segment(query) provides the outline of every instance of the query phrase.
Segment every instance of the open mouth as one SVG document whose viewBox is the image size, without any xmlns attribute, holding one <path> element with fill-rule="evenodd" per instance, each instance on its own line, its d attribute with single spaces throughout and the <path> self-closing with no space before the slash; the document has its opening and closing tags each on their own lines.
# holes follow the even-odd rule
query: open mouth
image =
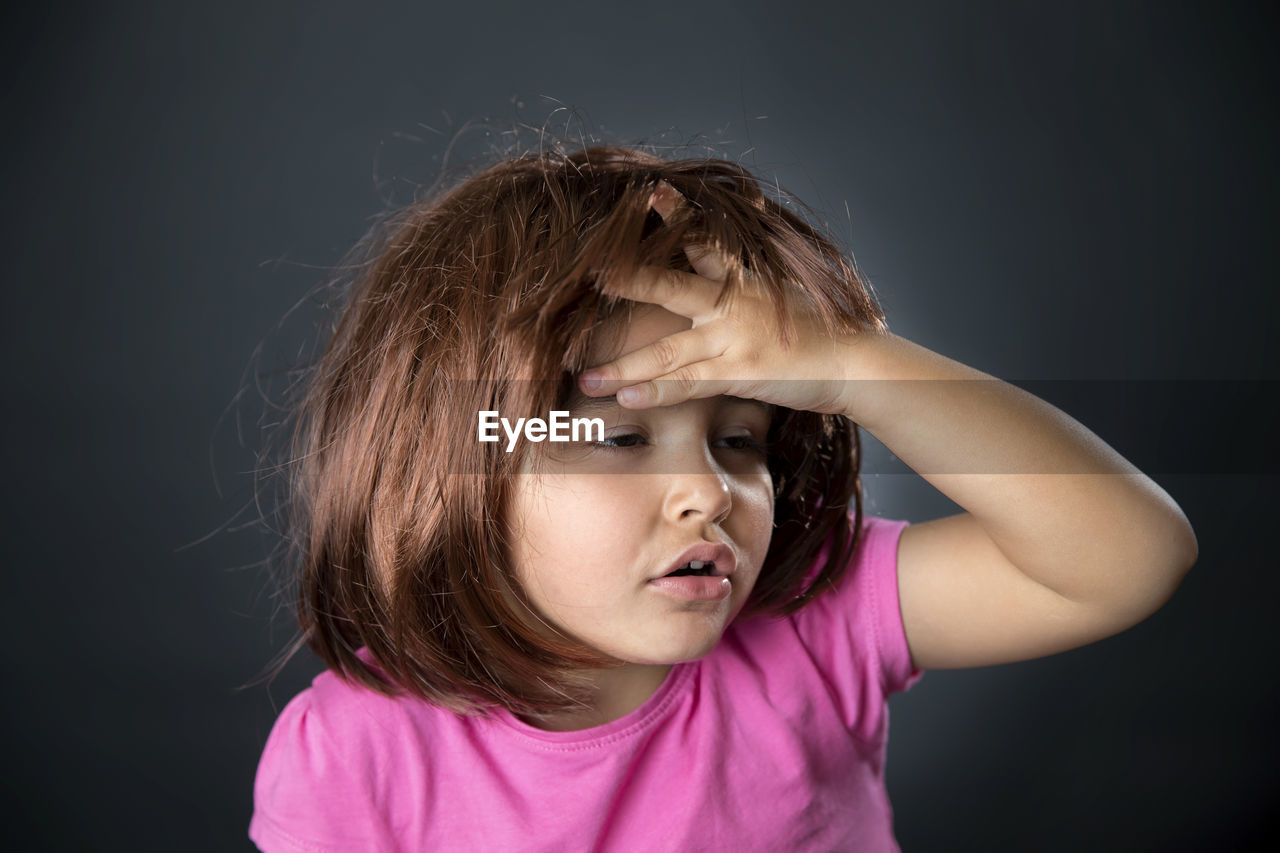
<svg viewBox="0 0 1280 853">
<path fill-rule="evenodd" d="M 715 565 L 714 561 L 705 561 L 693 560 L 676 570 L 665 576 L 668 577 L 695 576 L 710 576 L 714 575 Z"/>
</svg>

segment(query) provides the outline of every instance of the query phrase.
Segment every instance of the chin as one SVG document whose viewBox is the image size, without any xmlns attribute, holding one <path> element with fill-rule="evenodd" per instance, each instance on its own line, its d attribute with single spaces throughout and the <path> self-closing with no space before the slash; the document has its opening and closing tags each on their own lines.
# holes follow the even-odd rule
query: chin
<svg viewBox="0 0 1280 853">
<path fill-rule="evenodd" d="M 689 632 L 679 637 L 668 636 L 653 644 L 645 658 L 650 658 L 651 663 L 665 665 L 695 661 L 707 656 L 721 640 L 723 631 L 719 629 L 714 631 L 698 632 Z"/>
</svg>

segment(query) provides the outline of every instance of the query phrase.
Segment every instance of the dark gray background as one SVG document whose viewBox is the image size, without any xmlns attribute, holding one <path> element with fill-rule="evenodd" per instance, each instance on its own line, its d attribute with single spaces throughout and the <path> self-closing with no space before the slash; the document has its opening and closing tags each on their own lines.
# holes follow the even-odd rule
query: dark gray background
<svg viewBox="0 0 1280 853">
<path fill-rule="evenodd" d="M 1277 131 L 1276 18 L 1268 4 L 812 3 L 496 3 L 439 5 L 103 3 L 4 13 L 5 362 L 6 602 L 3 630 L 5 840 L 61 849 L 245 849 L 255 763 L 277 709 L 318 670 L 301 658 L 272 687 L 238 691 L 290 637 L 287 613 L 273 627 L 263 559 L 271 539 L 244 529 L 255 443 L 254 376 L 285 362 L 314 321 L 276 324 L 363 231 L 368 217 L 433 177 L 451 136 L 473 118 L 547 122 L 608 138 L 715 144 L 818 208 L 875 282 L 896 333 L 1006 379 L 1067 380 L 1080 419 L 1148 470 L 1182 505 L 1199 535 L 1201 560 L 1172 602 L 1144 624 L 1095 646 L 1045 660 L 976 671 L 933 673 L 894 702 L 888 781 L 905 850 L 1204 849 L 1268 837 L 1276 791 L 1275 567 L 1275 463 Z M 871 512 L 920 521 L 952 510 L 925 482 L 886 470 L 866 478 Z M 1099 379 L 1123 382 L 1097 406 L 1090 390 Z"/>
</svg>

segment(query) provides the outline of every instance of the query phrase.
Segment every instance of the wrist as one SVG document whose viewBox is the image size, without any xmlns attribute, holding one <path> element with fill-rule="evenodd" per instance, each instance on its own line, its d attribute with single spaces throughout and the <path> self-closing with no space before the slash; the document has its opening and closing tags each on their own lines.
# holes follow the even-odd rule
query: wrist
<svg viewBox="0 0 1280 853">
<path fill-rule="evenodd" d="M 841 368 L 840 413 L 862 426 L 870 428 L 877 419 L 877 412 L 883 407 L 882 392 L 887 383 L 882 381 L 893 378 L 895 361 L 902 361 L 898 353 L 902 340 L 886 330 L 874 330 L 843 337 L 837 343 Z"/>
</svg>

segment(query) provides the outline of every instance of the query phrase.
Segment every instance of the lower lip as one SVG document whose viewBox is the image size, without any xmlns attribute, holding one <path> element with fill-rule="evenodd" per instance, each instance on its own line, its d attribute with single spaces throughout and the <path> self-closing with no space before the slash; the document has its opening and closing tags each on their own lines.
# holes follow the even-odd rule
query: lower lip
<svg viewBox="0 0 1280 853">
<path fill-rule="evenodd" d="M 648 582 L 663 593 L 684 601 L 697 602 L 706 602 L 719 601 L 729 597 L 732 591 L 731 581 L 726 577 L 698 576 L 689 575 L 674 577 L 661 577 Z"/>
</svg>

